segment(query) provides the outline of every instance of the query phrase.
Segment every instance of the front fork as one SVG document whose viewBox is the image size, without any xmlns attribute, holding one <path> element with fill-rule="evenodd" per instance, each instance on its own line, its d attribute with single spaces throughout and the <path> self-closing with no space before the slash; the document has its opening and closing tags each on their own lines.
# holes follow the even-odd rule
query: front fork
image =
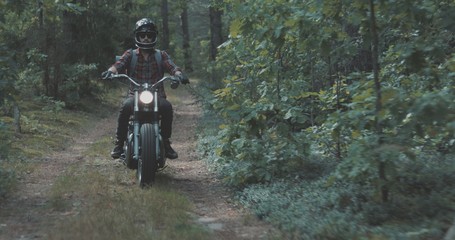
<svg viewBox="0 0 455 240">
<path fill-rule="evenodd" d="M 155 146 L 154 146 L 156 149 L 155 153 L 157 154 L 157 158 L 159 165 L 159 167 L 164 167 L 164 158 L 161 157 L 164 155 L 160 148 L 160 144 L 162 141 L 160 133 L 159 120 L 159 106 L 158 91 L 154 91 L 154 102 L 153 117 L 155 121 L 153 121 L 153 126 L 155 134 Z"/>
<path fill-rule="evenodd" d="M 139 159 L 139 135 L 140 127 L 138 119 L 139 107 L 139 95 L 137 91 L 135 91 L 134 96 L 134 111 L 133 134 L 133 159 L 136 161 L 140 160 Z"/>
<path fill-rule="evenodd" d="M 135 120 L 133 124 L 133 159 L 136 161 L 140 160 L 139 159 L 139 138 L 140 125 L 138 120 L 139 106 L 139 95 L 137 91 L 136 91 L 134 95 L 134 118 Z M 156 140 L 155 143 L 157 144 L 153 147 L 156 147 L 156 153 L 159 153 L 159 156 L 163 156 L 165 154 L 161 151 L 160 146 L 160 142 L 162 142 L 161 135 L 160 137 L 159 120 L 159 110 L 158 95 L 157 91 L 154 91 L 154 98 L 153 119 L 156 120 L 152 123 L 155 130 L 155 136 L 154 136 Z"/>
</svg>

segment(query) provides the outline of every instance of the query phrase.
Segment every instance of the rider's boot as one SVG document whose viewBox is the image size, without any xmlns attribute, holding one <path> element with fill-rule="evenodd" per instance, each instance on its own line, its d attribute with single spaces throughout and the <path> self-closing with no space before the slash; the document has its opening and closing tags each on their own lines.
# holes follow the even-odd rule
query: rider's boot
<svg viewBox="0 0 455 240">
<path fill-rule="evenodd" d="M 120 157 L 123 153 L 124 152 L 123 147 L 123 145 L 124 141 L 122 141 L 116 140 L 114 149 L 113 150 L 111 153 L 111 157 L 115 159 L 121 158 Z"/>
<path fill-rule="evenodd" d="M 166 157 L 170 159 L 174 159 L 178 158 L 178 155 L 176 151 L 172 148 L 170 144 L 170 140 L 169 139 L 165 139 L 163 140 L 166 156 Z"/>
</svg>

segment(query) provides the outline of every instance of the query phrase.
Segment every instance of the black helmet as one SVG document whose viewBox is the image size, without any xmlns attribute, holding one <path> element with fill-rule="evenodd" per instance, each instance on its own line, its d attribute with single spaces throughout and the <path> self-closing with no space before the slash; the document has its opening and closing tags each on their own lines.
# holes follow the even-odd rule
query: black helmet
<svg viewBox="0 0 455 240">
<path fill-rule="evenodd" d="M 134 32 L 135 43 L 138 48 L 145 49 L 152 49 L 156 45 L 158 32 L 157 28 L 155 24 L 151 19 L 147 18 L 143 18 L 136 22 L 136 24 Z M 147 36 L 152 39 L 151 40 L 150 42 L 142 42 L 140 38 Z"/>
</svg>

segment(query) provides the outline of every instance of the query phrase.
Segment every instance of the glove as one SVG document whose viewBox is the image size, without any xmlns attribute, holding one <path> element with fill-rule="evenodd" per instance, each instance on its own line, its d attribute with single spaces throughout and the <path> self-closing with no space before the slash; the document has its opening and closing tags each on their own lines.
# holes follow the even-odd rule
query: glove
<svg viewBox="0 0 455 240">
<path fill-rule="evenodd" d="M 108 70 L 108 71 L 103 72 L 101 75 L 101 79 L 105 80 L 107 79 L 111 79 L 113 74 L 114 74 L 113 72 Z"/>
<path fill-rule="evenodd" d="M 177 76 L 182 84 L 189 84 L 190 82 L 189 83 L 189 78 L 185 75 L 183 73 L 178 75 Z"/>
</svg>

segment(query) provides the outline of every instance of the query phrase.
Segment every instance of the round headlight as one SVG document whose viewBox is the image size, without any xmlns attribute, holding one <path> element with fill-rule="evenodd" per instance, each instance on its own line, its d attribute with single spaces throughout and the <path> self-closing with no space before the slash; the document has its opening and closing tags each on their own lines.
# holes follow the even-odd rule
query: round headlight
<svg viewBox="0 0 455 240">
<path fill-rule="evenodd" d="M 145 91 L 141 93 L 139 97 L 140 101 L 146 104 L 148 104 L 152 102 L 153 100 L 153 94 L 149 91 Z"/>
</svg>

